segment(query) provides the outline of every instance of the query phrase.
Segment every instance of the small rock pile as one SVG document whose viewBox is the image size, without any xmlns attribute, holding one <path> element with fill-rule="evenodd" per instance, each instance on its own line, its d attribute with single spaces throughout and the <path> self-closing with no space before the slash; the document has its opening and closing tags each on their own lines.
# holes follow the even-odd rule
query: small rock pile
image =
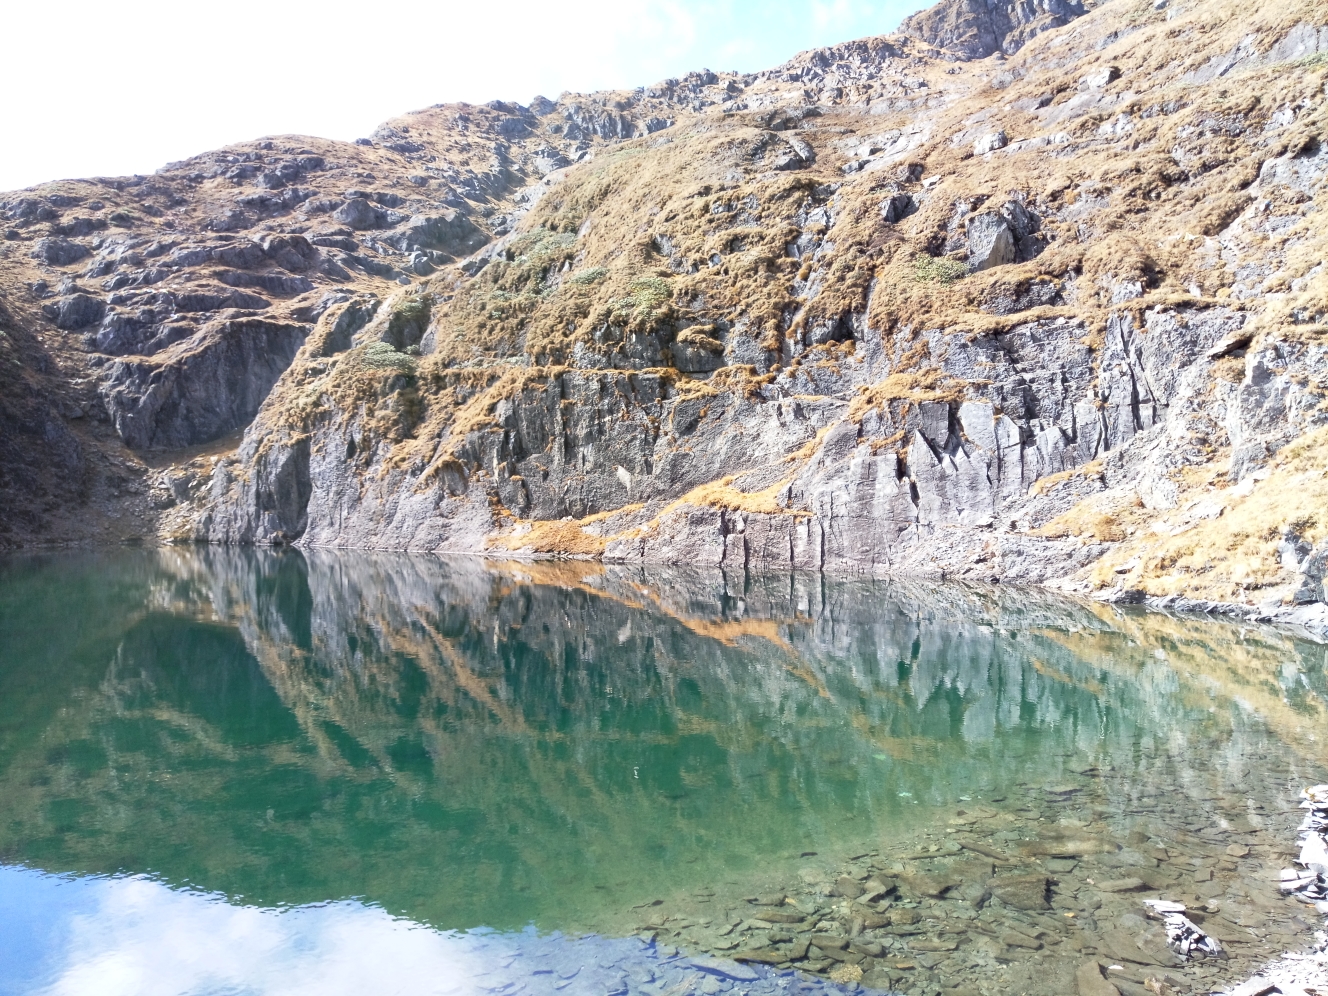
<svg viewBox="0 0 1328 996">
<path fill-rule="evenodd" d="M 1314 906 L 1318 912 L 1328 914 L 1328 784 L 1312 786 L 1302 792 L 1301 807 L 1310 811 L 1300 827 L 1301 852 L 1298 861 L 1301 868 L 1284 869 L 1281 875 L 1281 891 Z"/>
<path fill-rule="evenodd" d="M 1185 915 L 1187 909 L 1184 904 L 1162 900 L 1144 900 L 1150 915 L 1162 920 L 1170 949 L 1182 958 L 1187 959 L 1196 955 L 1207 957 L 1225 958 L 1226 954 L 1219 942 L 1207 934 Z"/>
</svg>

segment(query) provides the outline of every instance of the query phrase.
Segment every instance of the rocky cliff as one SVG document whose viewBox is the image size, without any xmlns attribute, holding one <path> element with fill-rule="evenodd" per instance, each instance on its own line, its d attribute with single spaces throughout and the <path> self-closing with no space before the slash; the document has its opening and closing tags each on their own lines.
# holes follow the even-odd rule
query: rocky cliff
<svg viewBox="0 0 1328 996">
<path fill-rule="evenodd" d="M 1037 582 L 1104 597 L 1231 605 L 1324 629 L 1328 552 L 1328 277 L 1324 274 L 1328 10 L 1321 2 L 946 0 L 889 35 L 811 51 L 763 74 L 698 72 L 632 91 L 429 108 L 394 120 L 353 145 L 284 136 L 209 153 L 144 177 L 54 183 L 5 198 L 1 351 L 8 542 L 131 534 L 177 541 L 405 549 Z"/>
</svg>

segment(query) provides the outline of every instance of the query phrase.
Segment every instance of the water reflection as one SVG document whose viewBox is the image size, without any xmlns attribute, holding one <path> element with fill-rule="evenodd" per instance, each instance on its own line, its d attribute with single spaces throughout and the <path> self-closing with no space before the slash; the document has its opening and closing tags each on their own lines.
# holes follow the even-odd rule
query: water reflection
<svg viewBox="0 0 1328 996">
<path fill-rule="evenodd" d="M 435 931 L 351 900 L 279 910 L 234 905 L 217 896 L 190 890 L 175 890 L 144 877 L 65 879 L 17 868 L 0 868 L 0 913 L 5 914 L 5 943 L 0 952 L 0 993 L 43 996 L 165 996 L 217 994 L 256 996 L 360 996 L 369 992 L 401 996 L 470 996 L 493 991 L 548 996 L 560 991 L 626 994 L 634 982 L 667 987 L 687 979 L 711 979 L 716 986 L 734 982 L 719 965 L 703 965 L 635 939 L 543 936 L 532 930 L 514 933 Z M 731 965 L 746 990 L 781 994 L 789 989 L 791 978 Z"/>
<path fill-rule="evenodd" d="M 1136 799 L 1178 789 L 1197 798 L 1250 797 L 1273 812 L 1322 767 L 1326 685 L 1324 648 L 1274 631 L 1088 606 L 1032 592 L 936 585 L 605 569 L 596 565 L 508 564 L 389 555 L 177 549 L 8 561 L 0 580 L 0 860 L 61 873 L 143 873 L 267 907 L 358 897 L 436 928 L 623 929 L 624 910 L 663 895 L 745 883 L 799 854 L 907 834 L 959 799 L 1010 800 L 1093 767 L 1113 771 L 1092 802 L 1125 814 Z"/>
</svg>

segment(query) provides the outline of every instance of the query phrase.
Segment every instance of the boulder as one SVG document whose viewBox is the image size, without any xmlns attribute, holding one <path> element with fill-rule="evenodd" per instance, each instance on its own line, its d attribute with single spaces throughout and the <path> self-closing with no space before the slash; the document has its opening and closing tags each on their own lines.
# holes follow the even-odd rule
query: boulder
<svg viewBox="0 0 1328 996">
<path fill-rule="evenodd" d="M 407 223 L 382 240 L 405 252 L 421 249 L 449 252 L 454 255 L 460 255 L 474 250 L 485 243 L 486 238 L 465 215 L 452 209 L 437 215 L 418 214 L 410 217 Z"/>
<path fill-rule="evenodd" d="M 974 149 L 975 155 L 984 155 L 1005 148 L 1009 143 L 1007 133 L 1003 130 L 999 130 L 982 136 L 975 142 Z"/>
<path fill-rule="evenodd" d="M 815 153 L 809 144 L 801 139 L 794 136 L 784 136 L 787 143 L 787 148 L 781 152 L 776 153 L 771 164 L 775 170 L 788 170 L 799 169 L 812 164 L 815 160 Z"/>
<path fill-rule="evenodd" d="M 968 242 L 968 263 L 971 273 L 1014 262 L 1016 257 L 1016 242 L 1009 223 L 1003 215 L 995 212 L 985 212 L 969 218 L 966 224 L 966 234 Z"/>
<path fill-rule="evenodd" d="M 57 327 L 63 330 L 75 330 L 100 322 L 105 315 L 106 305 L 103 300 L 84 293 L 76 293 L 62 297 L 56 303 L 45 305 L 42 310 L 46 315 L 54 320 Z"/>
<path fill-rule="evenodd" d="M 1110 65 L 1096 70 L 1086 75 L 1080 79 L 1080 86 L 1084 89 L 1102 89 L 1121 77 L 1120 68 L 1114 65 Z"/>
<path fill-rule="evenodd" d="M 896 223 L 916 210 L 916 204 L 908 193 L 897 193 L 885 199 L 881 206 L 882 217 L 884 221 L 891 224 Z"/>
<path fill-rule="evenodd" d="M 262 241 L 260 245 L 265 256 L 275 262 L 284 269 L 293 272 L 303 272 L 309 268 L 311 258 L 315 255 L 313 247 L 305 236 L 296 234 L 270 236 Z"/>
<path fill-rule="evenodd" d="M 864 887 L 855 879 L 849 876 L 841 876 L 836 880 L 835 887 L 835 891 L 837 895 L 849 899 L 855 899 L 863 895 L 864 891 Z"/>
<path fill-rule="evenodd" d="M 313 282 L 306 277 L 266 272 L 254 273 L 235 270 L 224 270 L 216 274 L 217 279 L 228 286 L 237 287 L 255 287 L 279 296 L 288 296 L 305 293 L 315 288 Z M 266 302 L 261 304 L 250 303 L 232 305 L 237 307 L 260 308 L 266 306 Z M 255 297 L 253 301 L 262 301 Z"/>
<path fill-rule="evenodd" d="M 912 872 L 900 875 L 900 882 L 911 892 L 917 896 L 931 898 L 938 898 L 942 896 L 949 890 L 961 884 L 960 876 L 947 872 L 930 873 L 918 872 Z"/>
<path fill-rule="evenodd" d="M 31 253 L 31 257 L 53 266 L 66 266 L 76 262 L 89 255 L 90 250 L 80 244 L 64 238 L 45 238 L 37 241 Z"/>
<path fill-rule="evenodd" d="M 364 197 L 352 197 L 334 212 L 331 217 L 355 230 L 364 230 L 390 227 L 406 220 L 407 216 L 395 211 L 376 206 Z"/>
<path fill-rule="evenodd" d="M 1038 219 L 1025 206 L 1022 202 L 1013 199 L 1006 202 L 1001 209 L 1001 214 L 1007 221 L 1017 241 L 1026 239 L 1037 231 L 1040 226 Z"/>
</svg>

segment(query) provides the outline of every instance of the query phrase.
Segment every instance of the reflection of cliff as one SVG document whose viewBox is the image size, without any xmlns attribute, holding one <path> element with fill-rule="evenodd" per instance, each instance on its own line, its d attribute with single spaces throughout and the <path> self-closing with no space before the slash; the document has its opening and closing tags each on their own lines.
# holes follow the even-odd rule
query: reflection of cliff
<svg viewBox="0 0 1328 996">
<path fill-rule="evenodd" d="M 68 677 L 20 718 L 29 733 L 0 741 L 0 855 L 56 869 L 144 870 L 273 903 L 358 894 L 447 927 L 593 914 L 668 880 L 683 886 L 720 878 L 763 856 L 908 820 L 910 798 L 937 803 L 1049 781 L 1092 762 L 1127 775 L 1112 786 L 1225 774 L 1185 772 L 1178 759 L 1202 751 L 1238 762 L 1272 750 L 1255 712 L 1302 748 L 1324 712 L 1323 650 L 1272 633 L 1150 615 L 1117 615 L 1037 593 L 931 585 L 833 582 L 814 576 L 636 572 L 593 565 L 503 564 L 392 555 L 343 556 L 226 549 L 132 554 L 117 606 L 129 623 L 74 653 Z M 64 607 L 53 601 L 27 604 L 53 628 Z"/>
</svg>

